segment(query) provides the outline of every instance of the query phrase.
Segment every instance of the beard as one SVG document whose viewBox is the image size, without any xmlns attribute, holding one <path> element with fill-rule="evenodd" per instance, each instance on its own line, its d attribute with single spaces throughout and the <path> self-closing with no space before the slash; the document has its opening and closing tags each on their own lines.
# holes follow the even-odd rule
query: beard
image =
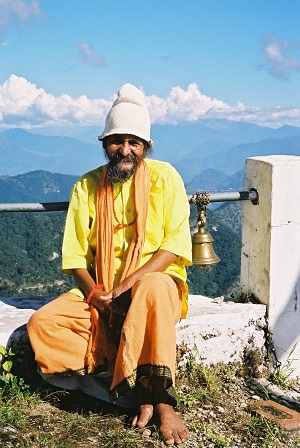
<svg viewBox="0 0 300 448">
<path fill-rule="evenodd" d="M 108 168 L 108 177 L 112 184 L 123 183 L 127 181 L 131 176 L 133 176 L 141 160 L 134 154 L 130 154 L 125 157 L 121 155 L 118 151 L 109 155 L 106 152 L 106 155 L 109 161 Z M 124 166 L 128 164 L 128 167 Z"/>
</svg>

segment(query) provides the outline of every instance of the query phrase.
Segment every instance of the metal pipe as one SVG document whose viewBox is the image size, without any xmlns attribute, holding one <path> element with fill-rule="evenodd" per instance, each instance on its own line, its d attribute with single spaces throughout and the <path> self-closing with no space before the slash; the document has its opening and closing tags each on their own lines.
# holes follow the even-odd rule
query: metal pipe
<svg viewBox="0 0 300 448">
<path fill-rule="evenodd" d="M 256 189 L 252 188 L 248 191 L 234 192 L 224 192 L 208 193 L 209 195 L 209 203 L 214 202 L 239 201 L 244 200 L 251 200 L 254 205 L 257 205 L 258 201 L 258 193 Z M 188 197 L 190 201 L 193 196 L 188 196 Z"/>
<path fill-rule="evenodd" d="M 44 203 L 14 203 L 0 204 L 0 212 L 41 212 L 60 211 L 64 211 L 68 210 L 69 202 L 46 202 Z M 233 192 L 223 192 L 209 193 L 209 202 L 221 202 L 230 201 L 251 200 L 253 204 L 258 204 L 258 192 L 254 189 L 250 189 L 249 191 Z M 193 197 L 190 194 L 188 197 L 190 199 Z"/>
<path fill-rule="evenodd" d="M 14 203 L 0 204 L 0 212 L 40 212 L 59 211 L 63 211 L 68 210 L 69 202 L 47 202 L 45 203 Z"/>
<path fill-rule="evenodd" d="M 256 190 L 254 189 L 249 190 L 251 191 L 231 192 L 227 192 L 221 193 L 223 192 L 210 193 L 210 202 L 218 202 L 233 201 L 248 200 L 255 201 L 255 203 L 258 199 L 258 194 Z"/>
</svg>

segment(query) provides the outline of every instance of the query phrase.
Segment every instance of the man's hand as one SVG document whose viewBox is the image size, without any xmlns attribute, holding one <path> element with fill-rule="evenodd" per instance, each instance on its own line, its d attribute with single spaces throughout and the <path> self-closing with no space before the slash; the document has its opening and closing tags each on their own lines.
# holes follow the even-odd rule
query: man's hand
<svg viewBox="0 0 300 448">
<path fill-rule="evenodd" d="M 113 292 L 107 293 L 96 289 L 92 297 L 91 296 L 90 304 L 94 306 L 98 311 L 106 322 L 108 326 L 108 336 L 111 341 L 118 347 L 120 339 L 122 329 L 131 300 L 131 291 L 129 290 L 113 301 L 111 297 Z"/>
<path fill-rule="evenodd" d="M 109 314 L 110 310 L 110 305 L 112 302 L 112 298 L 110 297 L 106 297 L 106 293 L 100 290 L 96 290 L 91 298 L 90 303 L 92 305 L 101 313 Z"/>
<path fill-rule="evenodd" d="M 126 316 L 127 311 L 129 307 L 131 298 L 131 293 L 129 289 L 123 290 L 125 291 L 117 296 L 113 296 L 117 292 L 122 290 L 123 288 L 119 287 L 107 293 L 100 290 L 95 290 L 90 302 L 93 306 L 97 308 L 99 312 L 108 314 L 108 313 L 117 315 L 122 317 Z"/>
<path fill-rule="evenodd" d="M 120 296 L 130 289 L 131 289 L 135 282 L 135 278 L 134 274 L 130 276 L 129 276 L 125 279 L 119 284 L 115 286 L 112 290 L 108 292 L 102 293 L 101 298 L 102 300 L 111 299 L 113 300 Z"/>
</svg>

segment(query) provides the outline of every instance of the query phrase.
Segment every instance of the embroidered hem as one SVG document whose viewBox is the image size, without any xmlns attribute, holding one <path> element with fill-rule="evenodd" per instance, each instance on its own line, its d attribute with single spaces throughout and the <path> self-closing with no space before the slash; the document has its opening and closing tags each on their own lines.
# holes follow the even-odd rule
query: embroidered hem
<svg viewBox="0 0 300 448">
<path fill-rule="evenodd" d="M 172 401 L 172 405 L 175 407 L 177 404 L 177 396 L 174 387 L 172 386 L 173 382 L 170 368 L 166 366 L 160 366 L 149 364 L 145 364 L 137 367 L 133 372 L 112 390 L 110 392 L 111 399 L 114 401 L 125 394 L 130 390 L 134 388 L 138 379 L 145 377 L 158 377 L 167 381 L 167 385 L 166 392 Z"/>
</svg>

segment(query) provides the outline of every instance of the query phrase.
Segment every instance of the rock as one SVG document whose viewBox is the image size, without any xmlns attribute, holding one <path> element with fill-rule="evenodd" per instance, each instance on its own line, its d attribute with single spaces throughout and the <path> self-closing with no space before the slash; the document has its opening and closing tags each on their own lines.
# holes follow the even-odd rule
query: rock
<svg viewBox="0 0 300 448">
<path fill-rule="evenodd" d="M 37 365 L 34 358 L 34 353 L 31 346 L 27 331 L 26 324 L 16 329 L 11 335 L 8 340 L 7 347 L 13 347 L 17 349 L 17 354 L 12 357 L 13 365 L 11 373 L 19 377 L 24 378 L 25 381 L 34 382 L 40 378 L 37 372 Z"/>
</svg>

